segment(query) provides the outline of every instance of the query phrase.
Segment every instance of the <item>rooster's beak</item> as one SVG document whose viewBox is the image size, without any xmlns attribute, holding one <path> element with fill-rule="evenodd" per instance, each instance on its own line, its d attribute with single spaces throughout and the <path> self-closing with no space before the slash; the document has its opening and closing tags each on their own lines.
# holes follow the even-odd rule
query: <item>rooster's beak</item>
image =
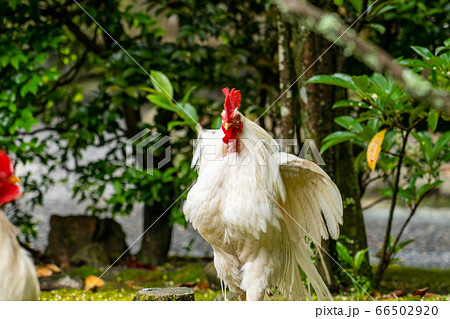
<svg viewBox="0 0 450 319">
<path fill-rule="evenodd" d="M 15 175 L 11 175 L 8 180 L 11 184 L 14 184 L 20 182 L 20 179 L 16 176 Z"/>
<path fill-rule="evenodd" d="M 232 126 L 232 123 L 226 122 L 224 123 L 224 127 L 226 130 L 230 129 L 228 128 Z"/>
</svg>

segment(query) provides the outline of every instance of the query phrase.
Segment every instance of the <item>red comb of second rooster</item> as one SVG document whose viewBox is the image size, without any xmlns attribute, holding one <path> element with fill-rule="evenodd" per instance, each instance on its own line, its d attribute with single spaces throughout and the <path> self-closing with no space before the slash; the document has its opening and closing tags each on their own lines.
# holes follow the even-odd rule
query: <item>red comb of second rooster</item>
<svg viewBox="0 0 450 319">
<path fill-rule="evenodd" d="M 230 121 L 233 117 L 234 111 L 240 107 L 241 97 L 240 91 L 234 88 L 230 90 L 229 88 L 225 88 L 221 91 L 224 93 L 225 97 L 225 101 L 224 105 L 225 115 L 224 119 L 226 122 Z"/>
<path fill-rule="evenodd" d="M 20 190 L 17 184 L 15 183 L 19 180 L 13 174 L 12 164 L 10 160 L 5 151 L 0 150 L 0 206 L 6 203 L 14 200 L 20 196 Z"/>
</svg>

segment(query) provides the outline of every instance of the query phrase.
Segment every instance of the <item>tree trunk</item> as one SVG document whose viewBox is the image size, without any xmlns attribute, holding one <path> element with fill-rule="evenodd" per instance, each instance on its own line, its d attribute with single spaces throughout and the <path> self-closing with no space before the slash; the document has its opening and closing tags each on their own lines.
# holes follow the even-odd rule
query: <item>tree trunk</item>
<svg viewBox="0 0 450 319">
<path fill-rule="evenodd" d="M 154 206 L 144 205 L 144 231 L 148 228 L 150 229 L 143 235 L 142 247 L 138 255 L 138 259 L 144 263 L 154 265 L 160 265 L 167 262 L 167 254 L 170 247 L 172 227 L 170 225 L 170 210 L 164 213 L 170 203 L 164 204 L 155 202 Z"/>
<path fill-rule="evenodd" d="M 295 129 L 293 116 L 294 112 L 293 95 L 293 89 L 289 88 L 291 85 L 291 60 L 290 43 L 291 39 L 290 34 L 290 24 L 284 21 L 280 13 L 279 13 L 277 22 L 278 36 L 278 53 L 279 75 L 280 103 L 281 133 L 280 131 L 281 142 L 280 144 L 283 151 L 290 153 L 292 153 L 294 149 L 292 143 L 295 133 Z"/>
<path fill-rule="evenodd" d="M 296 77 L 300 77 L 297 83 L 299 92 L 300 116 L 300 137 L 303 142 L 307 139 L 312 139 L 317 146 L 320 147 L 320 143 L 323 138 L 332 132 L 333 122 L 332 115 L 329 107 L 334 103 L 333 87 L 322 85 L 313 85 L 304 83 L 306 80 L 316 74 L 328 74 L 332 69 L 332 55 L 324 56 L 320 63 L 314 63 L 317 58 L 326 48 L 326 41 L 314 35 L 313 33 L 306 30 L 300 25 L 297 24 L 293 26 L 292 36 L 294 43 L 293 53 Z M 337 291 L 337 284 L 333 275 L 334 271 L 333 262 L 326 253 L 321 252 L 322 262 L 317 263 L 320 274 L 325 277 L 328 272 L 329 276 L 329 286 L 332 291 Z M 332 152 L 329 152 L 324 155 L 324 160 L 326 164 L 325 170 L 333 177 L 334 160 Z M 326 252 L 330 254 L 336 259 L 333 252 L 334 243 L 325 241 L 320 244 Z"/>
<path fill-rule="evenodd" d="M 304 74 L 298 81 L 300 101 L 301 134 L 302 139 L 312 139 L 320 149 L 320 144 L 324 137 L 338 129 L 332 120 L 339 115 L 330 108 L 337 101 L 346 98 L 346 93 L 344 89 L 327 85 L 308 84 L 304 82 L 311 77 L 318 74 L 332 74 L 336 72 L 344 72 L 341 68 L 345 59 L 341 49 L 333 47 L 317 61 L 320 55 L 328 49 L 330 43 L 320 36 L 308 31 L 296 21 L 296 25 L 293 29 L 295 73 L 297 77 Z M 340 189 L 344 204 L 344 224 L 341 228 L 341 240 L 353 254 L 357 251 L 368 247 L 360 202 L 358 178 L 353 168 L 354 158 L 351 152 L 351 145 L 343 144 L 328 150 L 322 155 L 326 164 L 324 168 L 336 183 Z M 325 264 L 331 274 L 339 271 L 339 267 L 325 254 L 323 254 Z M 372 274 L 367 255 L 359 274 L 371 278 Z M 324 0 L 312 1 L 315 5 L 325 9 L 331 9 L 334 1 Z M 329 252 L 333 259 L 338 260 L 334 247 L 335 243 L 331 241 L 322 245 L 329 248 Z M 337 289 L 336 281 L 332 281 L 331 290 Z M 350 277 L 343 285 L 351 283 Z"/>
<path fill-rule="evenodd" d="M 155 202 L 152 206 L 145 204 L 143 209 L 144 219 L 143 231 L 146 231 L 144 235 L 141 249 L 137 257 L 144 263 L 155 265 L 159 265 L 164 264 L 167 260 L 167 255 L 170 245 L 172 229 L 169 222 L 170 218 L 170 211 L 166 212 L 164 211 L 168 208 L 162 203 Z M 141 121 L 140 112 L 138 108 L 124 106 L 123 109 L 125 119 L 127 126 L 127 137 L 130 138 L 139 133 L 138 125 Z M 147 170 L 147 162 L 146 153 L 144 153 L 143 158 L 142 169 Z M 159 162 L 159 160 L 155 158 L 155 162 Z M 166 122 L 158 122 L 162 124 Z M 163 216 L 159 218 L 162 214 Z"/>
<path fill-rule="evenodd" d="M 344 215 L 343 224 L 341 227 L 341 234 L 339 239 L 348 249 L 351 255 L 354 255 L 357 251 L 362 250 L 368 247 L 364 221 L 360 199 L 360 192 L 357 173 L 354 170 L 354 157 L 352 153 L 352 145 L 349 143 L 344 143 L 335 147 L 337 160 L 335 169 L 336 171 L 336 183 L 341 193 L 344 206 Z M 369 253 L 367 253 L 361 267 L 358 271 L 359 276 L 364 276 L 370 279 L 373 278 L 372 269 L 369 262 Z M 342 282 L 350 287 L 353 282 L 348 278 Z"/>
</svg>

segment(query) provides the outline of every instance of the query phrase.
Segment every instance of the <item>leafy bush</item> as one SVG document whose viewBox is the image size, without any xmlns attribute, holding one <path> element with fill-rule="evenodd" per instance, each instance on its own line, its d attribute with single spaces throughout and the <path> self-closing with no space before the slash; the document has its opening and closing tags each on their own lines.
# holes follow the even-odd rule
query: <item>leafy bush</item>
<svg viewBox="0 0 450 319">
<path fill-rule="evenodd" d="M 336 250 L 339 258 L 340 264 L 344 267 L 346 272 L 349 273 L 352 278 L 352 282 L 356 293 L 356 299 L 360 301 L 366 293 L 371 290 L 371 280 L 365 276 L 360 275 L 359 272 L 365 257 L 368 251 L 368 248 L 358 251 L 352 256 L 347 248 L 342 243 L 338 241 L 336 244 Z M 339 278 L 336 279 L 339 280 Z"/>
<path fill-rule="evenodd" d="M 106 30 L 107 34 L 76 4 L 69 0 L 24 3 L 10 0 L 0 5 L 3 14 L 0 38 L 0 119 L 3 124 L 0 128 L 0 148 L 7 150 L 18 164 L 42 164 L 41 176 L 30 173 L 21 177 L 26 199 L 6 207 L 8 214 L 26 235 L 27 242 L 35 235 L 31 213 L 34 206 L 42 204 L 47 190 L 57 183 L 72 179 L 76 181 L 73 191 L 74 199 L 88 204 L 88 214 L 128 214 L 137 202 L 162 207 L 178 198 L 195 176 L 190 169 L 190 153 L 186 151 L 195 135 L 195 122 L 201 119 L 203 125 L 212 124 L 220 106 L 208 92 L 232 84 L 246 91 L 245 98 L 248 104 L 265 105 L 266 98 L 260 98 L 262 91 L 266 97 L 277 93 L 268 88 L 276 77 L 275 44 L 276 38 L 274 14 L 270 14 L 271 1 L 246 1 L 237 3 L 197 1 L 155 1 L 142 6 L 125 5 L 116 0 L 110 0 L 95 4 L 91 1 L 78 1 L 81 6 Z M 170 165 L 153 171 L 152 175 L 124 165 L 126 140 L 144 129 L 178 137 L 170 140 L 174 158 Z M 173 14 L 178 15 L 180 32 L 175 39 L 167 39 L 159 23 Z M 87 162 L 84 155 L 92 148 L 106 150 L 104 157 Z M 172 207 L 172 221 L 185 222 L 178 206 Z M 153 110 L 154 116 L 150 122 L 141 117 L 141 110 Z M 67 177 L 57 180 L 52 173 L 61 169 L 67 173 Z M 163 156 L 163 151 L 159 148 L 154 156 Z M 159 72 L 145 70 L 163 70 L 164 74 Z M 194 86 L 202 89 L 193 92 Z M 181 102 L 179 106 L 171 98 Z M 234 19 L 241 14 L 242 20 Z M 156 82 L 165 88 L 165 93 Z M 210 44 L 209 39 L 217 39 Z"/>
<path fill-rule="evenodd" d="M 322 152 L 334 145 L 349 141 L 360 150 L 355 162 L 355 168 L 363 177 L 364 187 L 375 180 L 382 179 L 387 186 L 380 190 L 380 195 L 391 200 L 389 216 L 384 244 L 379 254 L 380 260 L 376 280 L 378 286 L 384 272 L 400 248 L 404 247 L 408 242 L 399 242 L 405 228 L 415 213 L 422 200 L 442 183 L 439 174 L 439 170 L 443 163 L 450 161 L 450 132 L 446 131 L 439 136 L 432 136 L 440 122 L 450 120 L 449 115 L 434 109 L 429 105 L 417 102 L 407 94 L 392 80 L 378 73 L 370 75 L 352 76 L 346 74 L 320 75 L 312 77 L 308 82 L 335 85 L 349 89 L 355 97 L 351 100 L 343 100 L 335 103 L 332 108 L 348 108 L 349 114 L 334 119 L 336 123 L 344 129 L 331 134 L 323 140 Z M 450 38 L 433 53 L 424 47 L 412 47 L 415 52 L 420 55 L 422 59 L 407 59 L 398 61 L 403 65 L 411 67 L 413 71 L 421 74 L 429 80 L 430 84 L 441 89 L 448 90 L 450 81 Z M 393 216 L 398 197 L 402 199 L 410 209 L 410 213 L 396 238 L 390 241 Z"/>
</svg>

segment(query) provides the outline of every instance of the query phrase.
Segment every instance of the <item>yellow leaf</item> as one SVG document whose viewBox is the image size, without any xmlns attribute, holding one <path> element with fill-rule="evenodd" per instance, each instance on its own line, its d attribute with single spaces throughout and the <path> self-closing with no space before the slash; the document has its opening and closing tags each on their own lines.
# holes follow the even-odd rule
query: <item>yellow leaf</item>
<svg viewBox="0 0 450 319">
<path fill-rule="evenodd" d="M 367 160 L 369 168 L 373 171 L 374 171 L 379 154 L 381 150 L 381 146 L 386 132 L 386 128 L 376 134 L 371 140 L 368 147 L 367 152 Z"/>
<path fill-rule="evenodd" d="M 58 265 L 52 264 L 47 264 L 46 267 L 52 271 L 54 273 L 58 273 L 62 272 L 62 269 L 57 266 Z"/>
<path fill-rule="evenodd" d="M 45 265 L 41 266 L 37 266 L 36 269 L 36 273 L 38 278 L 48 277 L 52 275 L 53 273 L 51 269 L 50 269 Z"/>
<path fill-rule="evenodd" d="M 105 282 L 97 276 L 92 275 L 85 278 L 85 289 L 93 289 L 101 287 L 105 285 Z"/>
<path fill-rule="evenodd" d="M 52 276 L 55 273 L 59 273 L 63 271 L 57 266 L 53 264 L 46 264 L 44 265 L 34 267 L 36 268 L 37 277 L 39 278 Z"/>
</svg>

